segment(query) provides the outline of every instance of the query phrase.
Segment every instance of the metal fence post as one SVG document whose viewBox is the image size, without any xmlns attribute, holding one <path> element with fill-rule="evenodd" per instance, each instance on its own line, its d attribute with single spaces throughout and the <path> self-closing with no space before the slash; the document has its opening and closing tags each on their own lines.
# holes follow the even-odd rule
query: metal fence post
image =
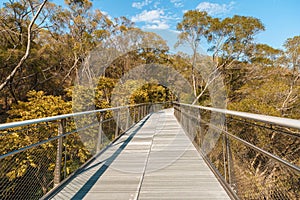
<svg viewBox="0 0 300 200">
<path fill-rule="evenodd" d="M 144 116 L 144 105 L 142 105 L 141 108 L 141 112 L 140 121 Z"/>
<path fill-rule="evenodd" d="M 199 147 L 201 148 L 202 145 L 201 145 L 203 141 L 202 134 L 203 136 L 203 132 L 201 124 L 202 124 L 201 121 L 201 115 L 200 110 L 197 109 L 197 113 L 198 117 L 197 115 L 198 119 L 197 118 L 198 122 L 198 135 L 199 133 L 198 139 Z"/>
<path fill-rule="evenodd" d="M 191 112 L 191 108 L 188 108 L 187 113 L 188 124 L 187 125 L 187 132 L 192 136 L 193 136 L 192 121 Z"/>
<path fill-rule="evenodd" d="M 227 164 L 227 142 L 226 137 L 223 133 L 222 139 L 223 151 L 223 161 L 224 167 L 223 165 L 224 169 L 224 177 L 226 182 L 228 182 L 227 166 L 228 162 Z"/>
<path fill-rule="evenodd" d="M 227 135 L 226 138 L 226 145 L 227 143 L 226 147 L 227 151 L 228 172 L 228 181 L 230 186 L 232 186 L 232 177 L 233 179 L 232 174 L 232 158 L 230 145 L 230 141 Z M 227 125 L 226 128 L 227 130 Z"/>
<path fill-rule="evenodd" d="M 146 114 L 148 115 L 150 112 L 150 108 L 151 104 L 148 105 L 147 103 L 146 108 Z"/>
<path fill-rule="evenodd" d="M 61 178 L 61 169 L 62 155 L 63 143 L 63 139 L 61 136 L 58 140 L 57 149 L 56 162 L 54 172 L 54 187 L 58 185 L 59 185 Z M 61 119 L 59 124 L 58 131 L 58 136 L 60 136 L 64 134 L 65 133 L 66 119 Z"/>
<path fill-rule="evenodd" d="M 137 122 L 136 121 L 136 116 L 135 105 L 133 108 L 133 123 Z"/>
<path fill-rule="evenodd" d="M 117 116 L 116 123 L 115 134 L 115 138 L 117 138 L 119 133 L 119 114 L 120 110 L 117 110 Z"/>
<path fill-rule="evenodd" d="M 185 108 L 183 107 L 181 111 L 182 117 L 182 121 L 183 127 L 186 131 L 186 123 L 185 112 Z"/>
<path fill-rule="evenodd" d="M 141 112 L 140 109 L 141 111 L 141 106 L 138 106 L 138 117 L 137 121 L 141 120 L 140 119 Z"/>
<path fill-rule="evenodd" d="M 100 113 L 99 125 L 98 132 L 97 147 L 96 149 L 97 153 L 101 150 L 102 140 L 102 129 L 103 115 L 104 114 Z"/>
<path fill-rule="evenodd" d="M 130 115 L 130 108 L 128 105 L 127 110 L 127 114 L 126 119 L 127 117 L 126 122 L 126 124 L 125 129 L 126 131 L 129 127 Z"/>
</svg>

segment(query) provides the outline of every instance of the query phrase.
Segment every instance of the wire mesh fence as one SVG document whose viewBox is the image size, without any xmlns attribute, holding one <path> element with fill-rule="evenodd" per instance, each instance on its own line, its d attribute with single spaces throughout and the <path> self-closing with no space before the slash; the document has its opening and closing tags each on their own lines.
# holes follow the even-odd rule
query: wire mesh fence
<svg viewBox="0 0 300 200">
<path fill-rule="evenodd" d="M 300 129 L 294 128 L 299 125 L 299 121 L 294 120 L 282 119 L 256 115 L 255 117 L 245 114 L 228 114 L 227 111 L 175 103 L 174 108 L 176 117 L 186 132 L 192 140 L 214 172 L 226 187 L 232 198 L 239 199 L 262 199 L 295 200 L 300 199 Z M 273 121 L 280 121 L 280 125 L 275 123 Z M 285 121 L 289 121 L 286 126 L 284 126 Z M 265 118 L 261 121 L 259 117 Z M 270 119 L 270 123 L 265 119 Z M 222 120 L 223 116 L 225 120 Z"/>
<path fill-rule="evenodd" d="M 0 199 L 39 199 L 56 186 L 63 180 L 68 178 L 90 159 L 122 134 L 131 126 L 140 120 L 151 111 L 151 104 L 141 104 L 134 106 L 129 106 L 70 114 L 21 122 L 5 124 L 0 125 Z"/>
</svg>

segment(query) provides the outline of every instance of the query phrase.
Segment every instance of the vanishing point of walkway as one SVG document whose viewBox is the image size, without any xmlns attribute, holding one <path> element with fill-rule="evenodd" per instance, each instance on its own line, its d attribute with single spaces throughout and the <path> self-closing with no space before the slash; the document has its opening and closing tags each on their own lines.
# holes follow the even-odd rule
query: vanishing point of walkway
<svg viewBox="0 0 300 200">
<path fill-rule="evenodd" d="M 173 109 L 168 109 L 149 115 L 129 130 L 106 150 L 96 157 L 97 158 L 73 176 L 52 198 L 53 199 L 139 199 L 230 199 L 225 191 L 222 187 L 182 129 L 173 114 Z"/>
</svg>

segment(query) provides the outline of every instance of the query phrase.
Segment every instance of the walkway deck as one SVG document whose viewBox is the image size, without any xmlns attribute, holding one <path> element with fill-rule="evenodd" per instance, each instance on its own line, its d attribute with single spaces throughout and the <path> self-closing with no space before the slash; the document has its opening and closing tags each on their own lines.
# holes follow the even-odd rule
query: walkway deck
<svg viewBox="0 0 300 200">
<path fill-rule="evenodd" d="M 167 109 L 151 115 L 147 117 L 132 128 L 103 153 L 87 166 L 73 177 L 52 199 L 139 199 L 230 199 L 227 194 L 194 147 L 173 115 L 173 109 Z"/>
</svg>

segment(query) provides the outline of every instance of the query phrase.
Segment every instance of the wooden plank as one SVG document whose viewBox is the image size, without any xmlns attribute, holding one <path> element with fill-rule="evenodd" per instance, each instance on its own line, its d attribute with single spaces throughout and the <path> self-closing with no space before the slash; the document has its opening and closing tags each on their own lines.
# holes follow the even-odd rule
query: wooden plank
<svg viewBox="0 0 300 200">
<path fill-rule="evenodd" d="M 227 194 L 201 157 L 173 115 L 173 109 L 168 109 L 149 116 L 132 128 L 94 161 L 87 166 L 79 173 L 75 175 L 69 183 L 65 185 L 61 191 L 55 195 L 52 199 L 230 199 Z"/>
</svg>

